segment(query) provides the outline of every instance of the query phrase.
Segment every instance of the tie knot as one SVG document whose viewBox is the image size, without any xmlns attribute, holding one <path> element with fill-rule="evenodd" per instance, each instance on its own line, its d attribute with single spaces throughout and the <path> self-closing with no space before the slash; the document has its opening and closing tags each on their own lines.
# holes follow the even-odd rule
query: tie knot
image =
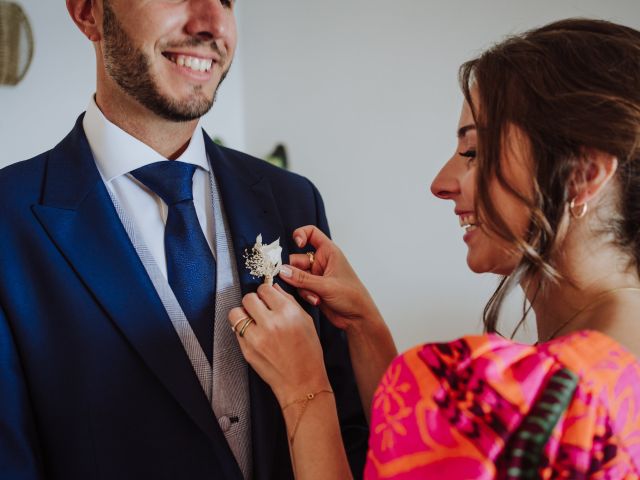
<svg viewBox="0 0 640 480">
<path fill-rule="evenodd" d="M 193 200 L 192 187 L 192 177 L 197 167 L 194 165 L 177 161 L 159 161 L 131 171 L 132 175 L 159 196 L 169 206 L 188 200 Z"/>
</svg>

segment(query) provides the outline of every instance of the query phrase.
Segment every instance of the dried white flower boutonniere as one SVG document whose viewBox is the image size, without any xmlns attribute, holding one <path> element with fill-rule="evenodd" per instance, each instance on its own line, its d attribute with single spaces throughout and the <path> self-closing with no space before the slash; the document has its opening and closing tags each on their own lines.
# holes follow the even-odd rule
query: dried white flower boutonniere
<svg viewBox="0 0 640 480">
<path fill-rule="evenodd" d="M 279 244 L 279 238 L 267 245 L 262 245 L 262 234 L 257 237 L 255 244 L 250 252 L 245 251 L 244 255 L 246 267 L 252 276 L 257 277 L 264 277 L 264 284 L 273 285 L 273 279 L 280 271 L 282 263 L 281 257 L 282 253 L 282 248 Z"/>
</svg>

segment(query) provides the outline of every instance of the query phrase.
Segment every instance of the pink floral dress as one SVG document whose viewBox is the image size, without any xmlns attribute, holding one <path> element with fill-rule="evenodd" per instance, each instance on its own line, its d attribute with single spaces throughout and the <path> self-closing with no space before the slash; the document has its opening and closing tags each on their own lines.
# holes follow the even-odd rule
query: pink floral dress
<svg viewBox="0 0 640 480">
<path fill-rule="evenodd" d="M 429 344 L 415 348 L 400 356 L 389 367 L 374 396 L 368 458 L 364 479 L 502 479 L 541 478 L 638 479 L 640 474 L 640 364 L 636 358 L 607 336 L 593 331 L 583 331 L 537 346 L 521 345 L 494 335 L 467 337 L 447 344 Z"/>
</svg>

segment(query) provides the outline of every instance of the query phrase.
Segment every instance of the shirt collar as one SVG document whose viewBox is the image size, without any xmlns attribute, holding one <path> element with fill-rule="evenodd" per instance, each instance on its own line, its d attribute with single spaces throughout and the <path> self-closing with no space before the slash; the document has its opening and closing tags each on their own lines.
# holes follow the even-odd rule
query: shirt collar
<svg viewBox="0 0 640 480">
<path fill-rule="evenodd" d="M 109 182 L 118 177 L 126 174 L 133 170 L 158 161 L 167 161 L 167 159 L 147 145 L 129 134 L 108 120 L 100 110 L 92 97 L 85 114 L 83 121 L 83 127 L 98 169 L 105 182 Z M 208 172 L 209 168 L 202 130 L 199 122 L 188 146 L 177 160 L 195 165 Z"/>
</svg>

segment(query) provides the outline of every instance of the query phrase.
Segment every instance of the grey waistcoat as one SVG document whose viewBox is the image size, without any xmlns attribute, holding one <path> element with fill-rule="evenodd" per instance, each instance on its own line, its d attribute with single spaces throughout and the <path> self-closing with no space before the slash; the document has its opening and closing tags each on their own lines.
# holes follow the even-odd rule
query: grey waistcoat
<svg viewBox="0 0 640 480">
<path fill-rule="evenodd" d="M 167 280 L 161 272 L 150 252 L 136 231 L 136 227 L 110 191 L 111 198 L 123 225 L 161 300 L 176 331 L 229 445 L 245 479 L 252 479 L 252 458 L 250 404 L 248 385 L 248 367 L 243 357 L 236 337 L 229 326 L 227 315 L 231 309 L 241 305 L 242 296 L 228 224 L 211 165 L 210 176 L 215 232 L 214 248 L 217 267 L 215 318 L 213 345 L 213 368 L 209 363 Z"/>
</svg>

